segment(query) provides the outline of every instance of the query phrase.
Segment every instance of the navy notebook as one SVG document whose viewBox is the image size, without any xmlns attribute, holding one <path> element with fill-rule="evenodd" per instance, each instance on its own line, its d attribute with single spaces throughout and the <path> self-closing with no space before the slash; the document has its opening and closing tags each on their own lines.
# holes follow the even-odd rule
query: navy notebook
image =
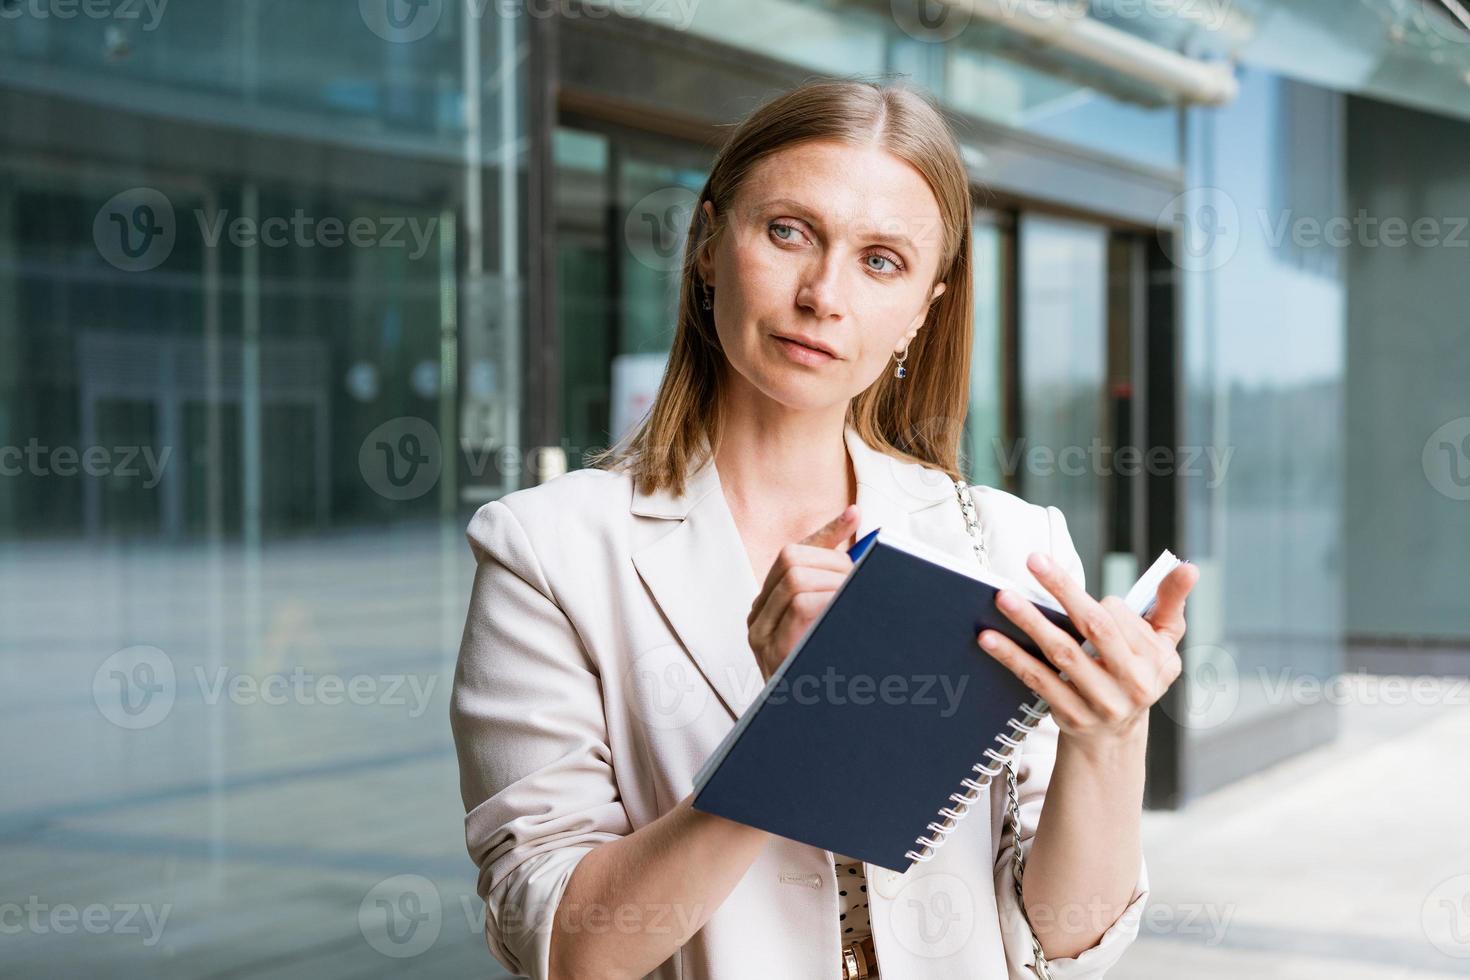
<svg viewBox="0 0 1470 980">
<path fill-rule="evenodd" d="M 1044 703 L 975 642 L 982 628 L 996 628 L 1040 658 L 1034 643 L 993 605 L 998 590 L 1015 584 L 935 548 L 879 528 L 849 549 L 855 563 L 827 606 L 696 776 L 694 808 L 899 872 L 928 859 L 1045 711 Z M 1140 614 L 1151 608 L 1159 582 L 1180 562 L 1166 550 L 1130 590 L 1126 600 Z M 1083 639 L 1049 595 L 1021 588 L 1052 620 L 1079 640 Z"/>
</svg>

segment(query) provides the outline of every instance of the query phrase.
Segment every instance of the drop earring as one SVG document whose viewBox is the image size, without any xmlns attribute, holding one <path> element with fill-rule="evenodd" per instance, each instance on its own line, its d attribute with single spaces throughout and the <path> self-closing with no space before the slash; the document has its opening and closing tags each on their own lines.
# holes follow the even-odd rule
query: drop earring
<svg viewBox="0 0 1470 980">
<path fill-rule="evenodd" d="M 712 310 L 712 289 L 706 282 L 703 286 L 703 300 L 702 305 L 705 310 Z"/>
<path fill-rule="evenodd" d="M 907 371 L 903 363 L 907 359 L 909 351 L 909 345 L 907 344 L 901 354 L 895 356 L 897 361 L 894 372 L 894 377 L 901 380 L 907 376 Z"/>
</svg>

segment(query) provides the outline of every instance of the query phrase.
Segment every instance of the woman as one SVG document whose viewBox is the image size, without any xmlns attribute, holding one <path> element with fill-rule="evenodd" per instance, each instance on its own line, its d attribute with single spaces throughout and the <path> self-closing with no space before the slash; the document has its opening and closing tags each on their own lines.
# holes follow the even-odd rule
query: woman
<svg viewBox="0 0 1470 980">
<path fill-rule="evenodd" d="M 1100 977 L 1137 933 L 1147 889 L 1139 839 L 1147 710 L 1177 674 L 1184 598 L 1193 582 L 1192 566 L 1171 575 L 1148 622 L 1110 598 L 1098 604 L 1082 591 L 1082 568 L 1061 514 L 987 487 L 972 488 L 983 548 L 973 548 L 954 485 L 970 358 L 970 190 L 953 138 L 932 106 L 917 94 L 855 82 L 806 85 L 763 106 L 742 123 L 718 156 L 691 223 L 673 351 L 654 405 L 629 444 L 586 468 L 486 504 L 467 529 L 478 564 L 451 711 L 460 762 L 468 848 L 478 867 L 490 948 L 510 970 L 534 977 L 808 980 L 866 974 L 896 980 L 1036 976 L 1038 951 L 1056 978 Z M 1057 670 L 1047 670 L 1003 638 L 977 637 L 976 655 L 996 656 L 1054 708 L 1017 755 L 1020 840 L 1008 829 L 1004 788 L 989 794 L 929 861 L 899 875 L 691 809 L 693 776 L 843 581 L 855 537 L 883 524 L 1056 595 L 1102 654 L 1095 662 L 1018 595 L 1006 612 L 1043 646 Z M 1016 896 L 1016 847 L 1024 852 L 1024 902 Z M 873 784 L 829 805 L 861 806 Z"/>
</svg>

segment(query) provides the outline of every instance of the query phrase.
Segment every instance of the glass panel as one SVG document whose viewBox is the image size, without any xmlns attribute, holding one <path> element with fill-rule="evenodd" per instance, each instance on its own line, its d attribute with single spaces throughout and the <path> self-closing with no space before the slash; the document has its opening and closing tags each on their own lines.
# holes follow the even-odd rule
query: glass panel
<svg viewBox="0 0 1470 980">
<path fill-rule="evenodd" d="M 989 120 L 1161 168 L 1179 167 L 1179 137 L 1178 110 L 1170 105 L 1132 103 L 986 49 L 955 45 L 947 49 L 948 71 L 942 97 L 955 108 Z"/>
<path fill-rule="evenodd" d="M 1004 419 L 1002 405 L 1004 392 L 1003 325 L 1005 321 L 1004 254 L 1006 231 L 981 215 L 973 226 L 974 312 L 969 411 L 966 422 L 966 449 L 970 482 L 1001 488 L 1006 486 L 1004 470 Z"/>
<path fill-rule="evenodd" d="M 625 249 L 620 267 L 623 274 L 618 300 L 621 316 L 618 354 L 665 352 L 671 347 L 677 312 L 678 289 L 689 224 L 694 205 L 708 171 L 695 167 L 680 167 L 677 161 L 628 154 L 623 157 L 618 176 L 617 213 L 623 218 Z"/>
<path fill-rule="evenodd" d="M 1033 503 L 1058 506 L 1065 515 L 1073 541 L 1083 561 L 1089 591 L 1097 594 L 1103 548 L 1103 473 L 1093 451 L 1103 435 L 1104 408 L 1107 266 L 1107 230 L 1098 226 L 1050 217 L 1023 215 L 1019 228 L 1020 378 L 1022 397 L 1021 439 L 1009 450 L 1018 457 L 1023 497 Z"/>
<path fill-rule="evenodd" d="M 856 4 L 840 2 L 832 9 L 798 0 L 744 0 L 740 3 L 623 4 L 645 19 L 740 48 L 826 74 L 847 76 L 877 73 L 886 70 L 885 53 L 889 35 L 898 33 L 892 19 Z"/>
<path fill-rule="evenodd" d="M 561 339 L 562 419 L 569 447 L 568 466 L 580 467 L 584 450 L 605 437 L 610 409 L 609 364 L 612 360 L 616 318 L 610 299 L 613 270 L 610 258 L 611 193 L 610 188 L 610 140 L 604 135 L 560 128 L 555 139 L 558 279 L 557 305 Z"/>
<path fill-rule="evenodd" d="M 313 124 L 329 120 L 337 135 L 348 132 L 389 142 L 429 141 L 452 153 L 461 149 L 467 93 L 462 84 L 463 37 L 455 5 L 439 2 L 397 5 L 385 3 L 302 4 L 284 0 L 254 0 L 230 4 L 182 4 L 159 0 L 80 4 L 27 1 L 0 5 L 0 79 L 123 106 L 135 104 L 143 91 L 152 94 L 154 107 L 173 116 L 218 120 L 220 105 L 235 104 L 235 124 L 273 128 L 287 125 L 310 134 Z M 465 9 L 482 12 L 484 5 L 476 2 Z"/>
<path fill-rule="evenodd" d="M 58 5 L 5 3 L 0 38 L 0 466 L 20 465 L 0 481 L 0 739 L 10 748 L 0 809 L 7 892 L 55 908 L 137 910 L 129 930 L 44 930 L 4 936 L 3 972 L 21 975 L 182 977 L 329 970 L 358 974 L 487 972 L 473 868 L 460 836 L 457 767 L 444 717 L 472 568 L 463 535 L 467 504 L 518 485 L 496 450 L 516 445 L 524 224 L 524 24 L 493 18 L 462 23 L 452 3 L 423 38 L 381 36 L 359 12 L 373 5 L 171 4 L 155 25 L 141 3 L 142 23 L 41 16 Z"/>
<path fill-rule="evenodd" d="M 1143 569 L 1139 567 L 1134 521 L 1143 516 L 1135 513 L 1136 497 L 1144 492 L 1142 484 L 1148 470 L 1123 454 L 1124 450 L 1142 455 L 1147 452 L 1134 428 L 1134 332 L 1145 329 L 1143 254 L 1140 239 L 1126 232 L 1115 232 L 1109 236 L 1108 256 L 1107 361 L 1107 398 L 1104 415 L 1109 454 L 1104 461 L 1103 470 L 1105 516 L 1102 575 L 1092 590 L 1094 595 L 1124 595 Z"/>
<path fill-rule="evenodd" d="M 564 127 L 558 131 L 556 147 L 558 201 L 557 226 L 564 424 L 570 467 L 580 467 L 584 450 L 609 444 L 624 435 L 649 407 L 667 359 L 676 320 L 679 279 L 690 217 L 712 155 L 710 150 L 621 131 L 596 132 Z"/>
<path fill-rule="evenodd" d="M 1470 126 L 1446 117 L 1409 112 L 1373 99 L 1348 98 L 1346 113 L 1348 194 L 1344 216 L 1354 215 L 1354 247 L 1346 250 L 1347 315 L 1346 428 L 1354 437 L 1346 443 L 1345 536 L 1340 562 L 1344 575 L 1346 626 L 1352 662 L 1377 670 L 1406 670 L 1401 656 L 1415 648 L 1444 650 L 1447 674 L 1458 651 L 1470 651 L 1470 604 L 1464 600 L 1470 572 L 1467 524 L 1470 508 L 1470 345 L 1466 311 L 1470 306 L 1470 278 L 1465 275 L 1470 254 L 1470 172 L 1462 163 L 1470 154 Z M 1395 237 L 1390 219 L 1397 217 L 1412 229 L 1407 237 Z M 1405 186 L 1423 188 L 1409 203 L 1401 197 Z M 1390 458 L 1388 446 L 1404 455 Z"/>
<path fill-rule="evenodd" d="M 1238 103 L 1196 116 L 1192 134 L 1193 188 L 1177 201 L 1182 233 L 1174 256 L 1184 288 L 1185 451 L 1197 454 L 1192 468 L 1181 473 L 1187 556 L 1201 565 L 1200 583 L 1190 598 L 1190 626 L 1184 645 L 1189 713 L 1181 721 L 1192 735 L 1207 736 L 1299 707 L 1292 692 L 1332 676 L 1342 664 L 1343 394 L 1346 299 L 1339 248 L 1305 248 L 1277 231 L 1279 222 L 1345 214 L 1340 96 L 1254 71 L 1245 71 Z"/>
</svg>

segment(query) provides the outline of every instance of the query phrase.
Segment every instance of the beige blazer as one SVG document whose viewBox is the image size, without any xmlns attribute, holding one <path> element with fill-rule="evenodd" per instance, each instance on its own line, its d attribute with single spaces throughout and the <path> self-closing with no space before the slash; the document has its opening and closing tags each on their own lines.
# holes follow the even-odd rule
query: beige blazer
<svg viewBox="0 0 1470 980">
<path fill-rule="evenodd" d="M 490 950 L 511 972 L 546 979 L 552 915 L 578 860 L 598 844 L 629 834 L 667 812 L 691 791 L 693 776 L 764 685 L 747 640 L 746 618 L 759 589 L 711 461 L 692 474 L 682 495 L 637 493 L 626 473 L 579 469 L 484 505 L 466 531 L 478 565 L 455 678 L 451 711 L 460 769 L 468 852 L 476 864 Z M 867 866 L 871 923 L 883 980 L 968 980 L 1030 977 L 1030 933 L 1015 898 L 1001 786 L 964 819 L 932 860 L 901 874 Z M 840 976 L 838 904 L 832 853 L 774 836 L 740 883 L 695 936 L 649 976 L 665 980 L 836 980 Z M 944 473 L 873 450 L 849 427 L 844 436 L 857 478 L 861 536 L 881 524 L 974 561 L 954 486 Z M 1023 563 L 1029 551 L 1045 550 L 1081 581 L 1082 568 L 1061 513 L 986 486 L 972 487 L 992 569 L 1039 590 Z M 1056 980 L 1100 978 L 1136 936 L 1148 891 L 1142 865 L 1133 901 L 1096 946 L 1075 958 L 1051 961 Z M 1049 720 L 1026 740 L 1018 764 L 1023 849 L 1030 846 L 1054 760 L 1057 729 Z M 697 910 L 650 907 L 571 910 L 580 929 L 679 929 Z"/>
</svg>

